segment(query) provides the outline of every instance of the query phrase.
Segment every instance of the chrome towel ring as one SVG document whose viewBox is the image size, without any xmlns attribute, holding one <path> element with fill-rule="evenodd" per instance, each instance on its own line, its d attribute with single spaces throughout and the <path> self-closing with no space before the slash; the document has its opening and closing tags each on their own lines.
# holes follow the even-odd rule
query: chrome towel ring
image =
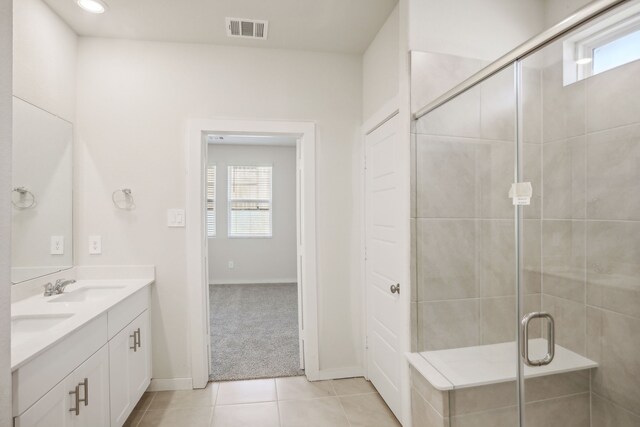
<svg viewBox="0 0 640 427">
<path fill-rule="evenodd" d="M 21 210 L 28 209 L 35 207 L 36 203 L 36 198 L 34 194 L 25 187 L 20 186 L 13 189 L 11 201 L 14 207 Z M 18 194 L 17 200 L 14 194 Z"/>
<path fill-rule="evenodd" d="M 112 200 L 114 204 L 118 209 L 125 210 L 132 210 L 136 208 L 136 207 L 132 193 L 132 190 L 127 188 L 117 190 L 112 193 Z"/>
</svg>

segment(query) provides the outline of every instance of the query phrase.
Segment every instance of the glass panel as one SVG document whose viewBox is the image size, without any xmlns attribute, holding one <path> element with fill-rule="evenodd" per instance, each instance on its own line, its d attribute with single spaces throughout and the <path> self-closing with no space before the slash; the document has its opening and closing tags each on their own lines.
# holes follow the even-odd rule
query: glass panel
<svg viewBox="0 0 640 427">
<path fill-rule="evenodd" d="M 415 300 L 413 304 L 417 325 L 414 345 L 421 355 L 441 373 L 455 390 L 445 394 L 439 415 L 448 414 L 453 425 L 482 416 L 487 425 L 518 425 L 516 376 L 517 372 L 516 325 L 516 282 L 514 209 L 507 194 L 515 175 L 515 139 L 516 127 L 515 70 L 512 66 L 414 122 L 413 148 L 413 198 L 412 215 Z"/>
<path fill-rule="evenodd" d="M 593 70 L 594 74 L 609 70 L 618 66 L 640 59 L 640 29 L 638 31 L 628 34 L 600 47 L 594 49 L 593 56 Z"/>
<path fill-rule="evenodd" d="M 525 208 L 524 231 L 524 289 L 532 308 L 539 307 L 555 319 L 555 357 L 546 367 L 526 367 L 524 372 L 532 377 L 525 381 L 527 427 L 544 427 L 562 421 L 563 425 L 594 425 L 640 426 L 640 292 L 640 78 L 640 61 L 631 62 L 567 85 L 563 82 L 563 43 L 576 34 L 570 34 L 522 61 L 523 73 L 524 179 L 533 182 L 534 198 L 531 205 Z M 530 358 L 543 358 L 550 337 L 544 320 L 530 327 Z M 584 369 L 597 363 L 597 369 Z M 588 25 L 599 25 L 600 19 Z"/>
</svg>

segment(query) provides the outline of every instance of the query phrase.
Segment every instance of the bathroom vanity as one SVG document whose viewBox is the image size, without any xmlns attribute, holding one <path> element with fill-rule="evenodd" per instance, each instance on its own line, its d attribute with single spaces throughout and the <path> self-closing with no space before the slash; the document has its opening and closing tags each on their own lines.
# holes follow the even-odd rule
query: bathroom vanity
<svg viewBox="0 0 640 427">
<path fill-rule="evenodd" d="M 151 382 L 150 285 L 154 282 L 153 267 L 142 267 L 148 274 L 136 274 L 140 278 L 124 279 L 119 276 L 94 275 L 101 279 L 82 278 L 93 276 L 73 269 L 69 275 L 77 275 L 78 281 L 68 286 L 60 295 L 45 296 L 41 293 L 12 303 L 11 327 L 12 331 L 12 349 L 13 413 L 16 427 L 26 427 L 44 424 L 48 426 L 122 426 Z"/>
</svg>

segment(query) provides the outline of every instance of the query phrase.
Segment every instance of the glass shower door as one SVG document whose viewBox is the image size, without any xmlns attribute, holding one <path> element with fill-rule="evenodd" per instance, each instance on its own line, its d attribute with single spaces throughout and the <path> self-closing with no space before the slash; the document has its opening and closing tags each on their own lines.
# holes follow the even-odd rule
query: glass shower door
<svg viewBox="0 0 640 427">
<path fill-rule="evenodd" d="M 516 124 L 515 66 L 510 66 L 422 117 L 414 123 L 413 207 L 412 222 L 414 241 L 417 331 L 416 346 L 421 355 L 445 377 L 450 389 L 444 392 L 433 416 L 446 425 L 517 426 L 519 416 L 518 405 L 517 306 L 515 225 L 514 208 L 507 193 L 515 178 Z M 539 310 L 539 284 L 530 283 L 529 287 L 538 297 L 526 297 L 526 310 Z"/>
<path fill-rule="evenodd" d="M 528 378 L 523 385 L 526 427 L 559 426 L 639 426 L 640 421 L 640 272 L 640 63 L 628 52 L 640 49 L 637 44 L 615 51 L 635 31 L 640 34 L 640 7 L 636 1 L 626 4 L 575 30 L 524 59 L 518 65 L 521 74 L 519 112 L 522 181 L 531 181 L 533 189 L 531 205 L 523 207 L 520 225 L 522 242 L 521 291 L 536 298 L 535 305 L 555 320 L 554 338 L 549 335 L 546 319 L 539 320 L 529 328 L 529 358 L 535 361 L 545 357 L 548 341 L 555 338 L 554 359 L 541 367 L 527 366 L 526 355 L 521 360 Z M 611 62 L 619 65 L 604 71 Z"/>
</svg>

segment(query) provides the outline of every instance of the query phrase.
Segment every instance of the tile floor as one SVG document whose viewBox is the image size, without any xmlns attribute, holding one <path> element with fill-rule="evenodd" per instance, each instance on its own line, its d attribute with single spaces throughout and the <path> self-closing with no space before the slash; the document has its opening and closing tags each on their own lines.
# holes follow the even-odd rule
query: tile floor
<svg viewBox="0 0 640 427">
<path fill-rule="evenodd" d="M 304 377 L 283 378 L 210 383 L 204 390 L 184 391 L 149 392 L 144 395 L 124 425 L 131 427 L 157 426 L 202 427 L 287 427 L 291 426 L 316 427 L 394 427 L 400 425 L 370 382 L 360 378 L 310 382 Z"/>
</svg>

